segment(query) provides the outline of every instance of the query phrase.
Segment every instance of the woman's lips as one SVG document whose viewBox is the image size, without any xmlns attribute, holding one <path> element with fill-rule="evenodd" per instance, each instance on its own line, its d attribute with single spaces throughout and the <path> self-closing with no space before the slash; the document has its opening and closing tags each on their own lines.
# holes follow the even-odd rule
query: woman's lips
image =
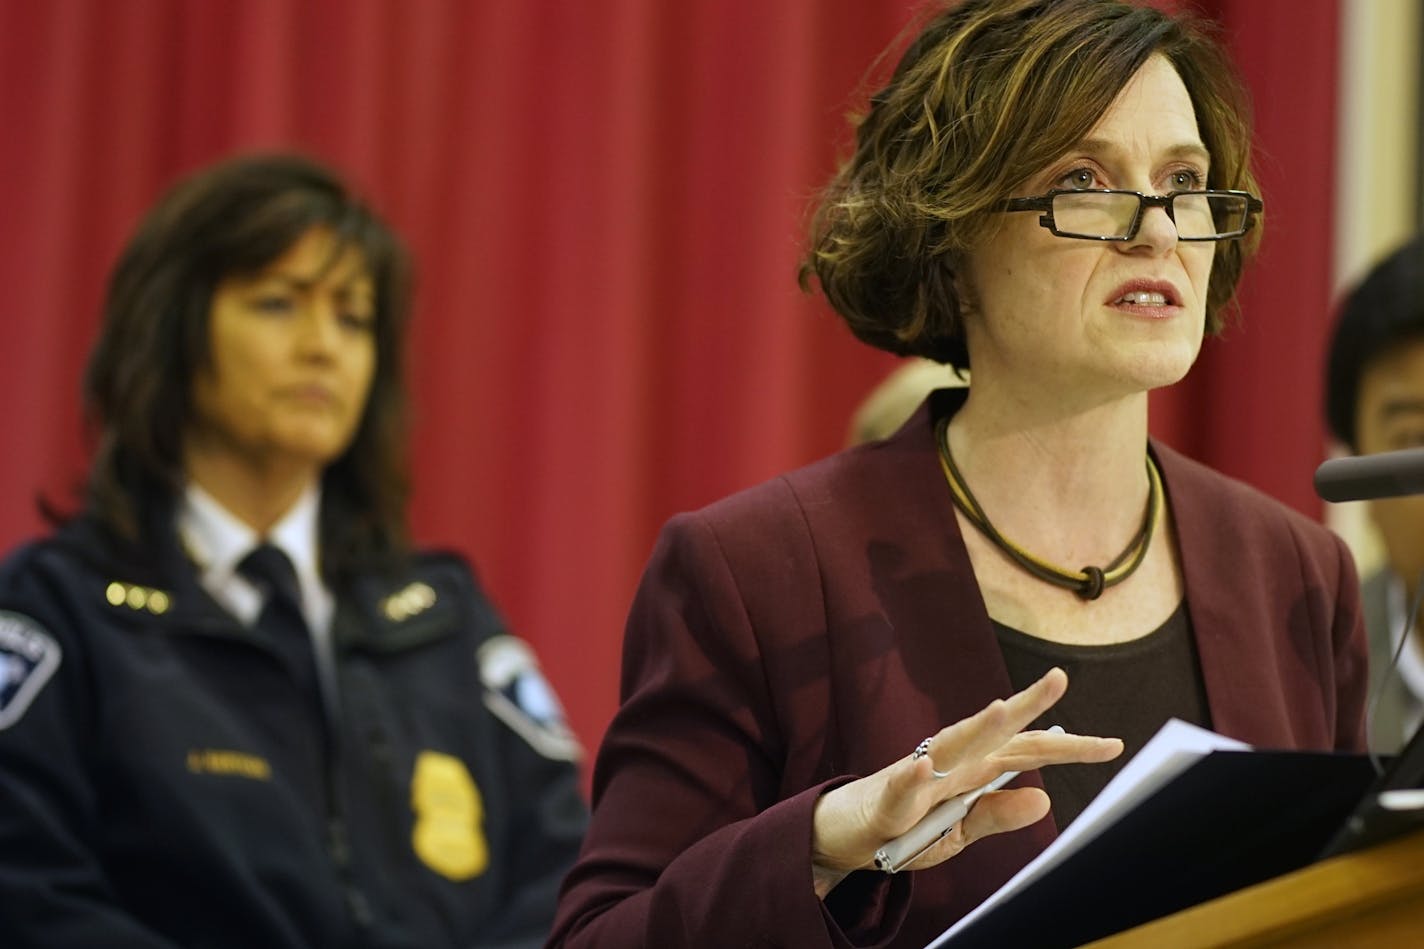
<svg viewBox="0 0 1424 949">
<path fill-rule="evenodd" d="M 1174 285 L 1167 281 L 1142 279 L 1125 282 L 1113 291 L 1105 304 L 1113 308 L 1151 317 L 1165 317 L 1178 312 L 1181 307 L 1181 298 Z"/>
<path fill-rule="evenodd" d="M 1135 291 L 1125 294 L 1113 303 L 1116 305 L 1168 306 L 1168 298 L 1166 294 L 1152 291 Z"/>
<path fill-rule="evenodd" d="M 331 389 L 320 385 L 301 385 L 290 387 L 282 391 L 284 395 L 297 403 L 304 404 L 327 406 L 335 403 L 335 396 Z"/>
</svg>

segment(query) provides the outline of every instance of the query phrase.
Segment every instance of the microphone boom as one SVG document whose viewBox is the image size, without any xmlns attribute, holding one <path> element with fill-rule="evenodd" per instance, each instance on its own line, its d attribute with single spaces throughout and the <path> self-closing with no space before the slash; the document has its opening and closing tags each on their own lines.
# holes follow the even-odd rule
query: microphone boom
<svg viewBox="0 0 1424 949">
<path fill-rule="evenodd" d="M 1315 491 L 1324 501 L 1335 502 L 1376 499 L 1424 493 L 1424 448 L 1413 448 L 1396 451 L 1327 460 L 1317 468 L 1314 478 Z"/>
</svg>

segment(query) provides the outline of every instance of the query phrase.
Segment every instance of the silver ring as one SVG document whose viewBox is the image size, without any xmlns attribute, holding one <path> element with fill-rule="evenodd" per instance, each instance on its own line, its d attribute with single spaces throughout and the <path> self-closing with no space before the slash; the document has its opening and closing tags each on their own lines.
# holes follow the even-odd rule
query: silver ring
<svg viewBox="0 0 1424 949">
<path fill-rule="evenodd" d="M 933 736 L 924 739 L 917 745 L 911 756 L 911 760 L 918 760 L 928 756 Z M 936 779 L 942 779 L 946 777 L 951 773 L 949 770 L 941 771 L 933 767 L 933 761 L 931 761 L 931 770 L 932 776 Z"/>
</svg>

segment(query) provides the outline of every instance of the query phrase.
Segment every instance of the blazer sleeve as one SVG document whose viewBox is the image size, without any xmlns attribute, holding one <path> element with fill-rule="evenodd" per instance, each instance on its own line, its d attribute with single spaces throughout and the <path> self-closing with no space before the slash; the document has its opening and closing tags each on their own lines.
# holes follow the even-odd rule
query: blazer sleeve
<svg viewBox="0 0 1424 949">
<path fill-rule="evenodd" d="M 778 690 L 826 685 L 773 682 L 763 655 L 770 632 L 754 627 L 735 567 L 727 559 L 711 524 L 700 513 L 675 517 L 663 531 L 631 608 L 624 647 L 622 705 L 605 737 L 595 771 L 593 819 L 580 860 L 565 881 L 551 946 L 586 947 L 766 946 L 843 947 L 880 945 L 897 931 L 909 901 L 909 875 L 853 874 L 824 903 L 814 895 L 811 868 L 812 813 L 819 794 L 849 778 L 832 779 L 808 788 L 782 788 L 787 741 L 778 724 L 777 703 L 794 699 Z M 794 599 L 800 592 L 790 582 L 776 595 Z M 775 531 L 769 531 L 767 546 L 776 549 Z"/>
<path fill-rule="evenodd" d="M 86 753 L 90 719 L 89 673 L 63 590 L 56 579 L 27 565 L 32 558 L 23 553 L 0 569 L 0 639 L 8 644 L 11 671 L 0 688 L 7 698 L 0 716 L 0 929 L 6 945 L 83 949 L 100 945 L 117 949 L 176 949 L 175 945 L 141 923 L 121 906 L 90 842 L 100 817 L 98 796 Z M 23 675 L 25 681 L 15 690 L 15 680 Z"/>
<path fill-rule="evenodd" d="M 1366 711 L 1369 686 L 1369 643 L 1365 627 L 1360 583 L 1352 556 L 1342 540 L 1331 534 L 1335 549 L 1336 569 L 1336 594 L 1331 636 L 1335 674 L 1336 749 L 1362 752 L 1366 748 Z"/>
</svg>

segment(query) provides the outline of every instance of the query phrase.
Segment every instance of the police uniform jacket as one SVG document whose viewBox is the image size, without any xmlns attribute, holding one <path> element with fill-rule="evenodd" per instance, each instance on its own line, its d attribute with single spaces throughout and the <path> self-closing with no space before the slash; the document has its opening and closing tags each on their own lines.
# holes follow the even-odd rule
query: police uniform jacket
<svg viewBox="0 0 1424 949">
<path fill-rule="evenodd" d="M 580 861 L 566 879 L 552 943 L 569 947 L 787 946 L 923 946 L 1005 882 L 1050 843 L 1057 833 L 1051 816 L 1026 829 L 983 839 L 936 868 L 888 876 L 871 871 L 852 873 L 822 902 L 814 896 L 811 866 L 812 811 L 825 789 L 884 767 L 928 736 L 1014 691 L 957 524 L 936 451 L 933 421 L 963 398 L 942 390 L 895 437 L 839 454 L 669 522 L 658 542 L 630 614 L 624 652 L 622 706 L 607 732 L 594 771 L 594 817 Z M 1353 563 L 1342 543 L 1324 528 L 1254 490 L 1153 443 L 1175 524 L 1189 611 L 1214 730 L 1264 748 L 1361 749 L 1367 653 Z M 1042 786 L 1036 771 L 1019 783 Z"/>
<path fill-rule="evenodd" d="M 262 631 L 241 625 L 208 597 L 171 530 L 147 549 L 129 549 L 83 518 L 12 555 L 0 568 L 0 943 L 8 947 L 253 949 L 538 946 L 547 934 L 559 880 L 574 857 L 586 820 L 573 759 L 577 751 L 525 645 L 508 635 L 461 559 L 439 554 L 416 555 L 397 571 L 358 571 L 337 586 L 333 633 L 339 705 L 331 714 L 300 690 Z"/>
</svg>

